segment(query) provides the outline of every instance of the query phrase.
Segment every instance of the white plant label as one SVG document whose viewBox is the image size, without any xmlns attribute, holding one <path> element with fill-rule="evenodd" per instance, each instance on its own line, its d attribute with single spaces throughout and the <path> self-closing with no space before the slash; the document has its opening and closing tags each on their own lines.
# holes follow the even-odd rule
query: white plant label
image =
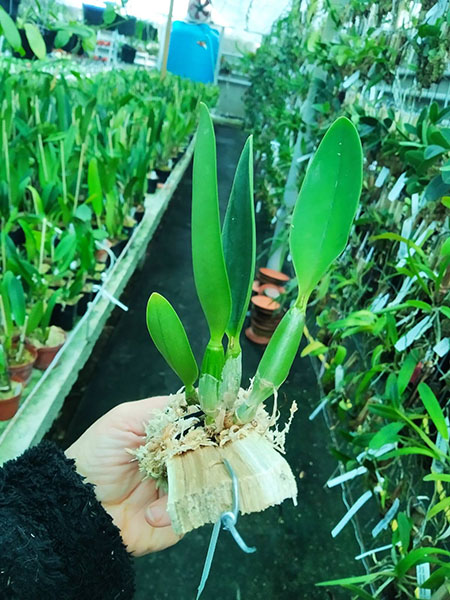
<svg viewBox="0 0 450 600">
<path fill-rule="evenodd" d="M 411 198 L 411 218 L 415 218 L 419 211 L 420 210 L 419 205 L 419 195 L 416 193 L 414 193 Z"/>
<path fill-rule="evenodd" d="M 383 166 L 375 182 L 375 187 L 380 188 L 382 187 L 388 176 L 390 171 L 387 167 Z"/>
<path fill-rule="evenodd" d="M 391 190 L 388 196 L 388 200 L 392 202 L 398 199 L 406 183 L 407 177 L 406 172 L 405 172 L 400 175 L 395 184 Z"/>
<path fill-rule="evenodd" d="M 355 560 L 360 560 L 368 556 L 371 556 L 379 552 L 385 551 L 392 548 L 393 547 L 392 543 L 387 545 L 381 546 L 365 552 L 356 556 L 355 555 Z"/>
<path fill-rule="evenodd" d="M 362 466 L 348 472 L 331 479 L 327 481 L 327 486 L 330 488 L 334 487 L 342 483 L 353 479 L 360 475 L 361 475 L 367 472 L 367 468 Z"/>
<path fill-rule="evenodd" d="M 447 337 L 442 339 L 433 347 L 433 351 L 441 358 L 447 354 L 450 350 L 450 338 Z"/>
<path fill-rule="evenodd" d="M 372 496 L 372 491 L 368 490 L 358 499 L 334 528 L 331 533 L 333 538 L 337 536 L 357 512 Z"/>
<path fill-rule="evenodd" d="M 421 337 L 432 325 L 432 316 L 426 316 L 404 335 L 399 338 L 394 347 L 399 352 L 403 351 L 410 346 L 413 342 Z"/>
<path fill-rule="evenodd" d="M 430 577 L 430 563 L 424 563 L 416 566 L 416 576 L 417 582 L 419 586 L 418 595 L 419 599 L 426 600 L 431 600 L 431 590 L 419 587 Z"/>
<path fill-rule="evenodd" d="M 313 411 L 309 416 L 309 420 L 311 421 L 315 419 L 318 414 L 323 410 L 326 405 L 328 401 L 328 397 L 325 398 L 325 399 L 320 402 L 320 403 Z"/>
<path fill-rule="evenodd" d="M 343 81 L 342 86 L 345 90 L 349 88 L 359 80 L 360 75 L 360 71 L 358 70 L 348 77 Z"/>
<path fill-rule="evenodd" d="M 395 516 L 400 506 L 400 502 L 398 498 L 396 498 L 384 517 L 372 530 L 372 537 L 376 537 L 381 531 L 387 528 Z"/>
</svg>

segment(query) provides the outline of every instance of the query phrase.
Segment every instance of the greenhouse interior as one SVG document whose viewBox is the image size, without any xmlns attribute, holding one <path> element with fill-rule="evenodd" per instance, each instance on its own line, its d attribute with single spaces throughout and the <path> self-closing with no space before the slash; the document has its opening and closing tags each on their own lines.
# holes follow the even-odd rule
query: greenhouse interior
<svg viewBox="0 0 450 600">
<path fill-rule="evenodd" d="M 450 0 L 158 0 L 0 0 L 0 598 L 7 600 L 145 600 L 341 600 L 450 599 Z"/>
</svg>

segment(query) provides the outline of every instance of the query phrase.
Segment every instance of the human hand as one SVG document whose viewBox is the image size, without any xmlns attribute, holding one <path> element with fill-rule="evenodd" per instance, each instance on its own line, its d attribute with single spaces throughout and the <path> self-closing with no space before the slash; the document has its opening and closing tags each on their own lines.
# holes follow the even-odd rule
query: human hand
<svg viewBox="0 0 450 600">
<path fill-rule="evenodd" d="M 150 479 L 143 481 L 137 463 L 125 449 L 137 449 L 145 440 L 144 423 L 167 405 L 169 397 L 161 396 L 118 405 L 99 419 L 72 445 L 65 452 L 68 457 L 75 459 L 77 472 L 89 482 L 95 485 L 96 496 L 121 532 L 122 539 L 128 550 L 136 556 L 164 549 L 176 543 L 181 538 L 174 533 L 166 510 L 167 496 L 157 489 L 154 481 Z"/>
</svg>

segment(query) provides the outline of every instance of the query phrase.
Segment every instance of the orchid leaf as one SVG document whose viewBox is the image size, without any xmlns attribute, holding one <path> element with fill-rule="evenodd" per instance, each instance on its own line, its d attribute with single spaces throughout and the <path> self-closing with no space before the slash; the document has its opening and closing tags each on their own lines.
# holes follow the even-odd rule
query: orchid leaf
<svg viewBox="0 0 450 600">
<path fill-rule="evenodd" d="M 157 293 L 153 293 L 150 297 L 147 306 L 147 326 L 151 337 L 157 348 L 171 368 L 178 376 L 185 386 L 187 392 L 191 391 L 198 375 L 198 368 L 189 343 L 186 332 L 181 321 L 173 307 L 164 297 Z"/>
<path fill-rule="evenodd" d="M 290 249 L 299 286 L 299 296 L 298 305 L 302 302 L 301 298 L 307 298 L 333 261 L 343 250 L 346 245 L 360 195 L 362 183 L 362 150 L 358 134 L 353 124 L 344 116 L 335 121 L 323 138 L 308 168 L 293 214 L 290 236 Z"/>
</svg>

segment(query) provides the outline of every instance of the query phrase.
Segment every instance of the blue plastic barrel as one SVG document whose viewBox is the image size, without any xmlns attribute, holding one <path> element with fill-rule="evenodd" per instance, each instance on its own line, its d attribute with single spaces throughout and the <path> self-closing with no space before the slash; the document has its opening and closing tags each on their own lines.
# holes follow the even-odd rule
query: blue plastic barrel
<svg viewBox="0 0 450 600">
<path fill-rule="evenodd" d="M 177 75 L 205 83 L 212 83 L 214 79 L 215 70 L 218 57 L 219 47 L 219 32 L 207 24 L 196 24 L 179 21 L 174 21 L 172 28 L 167 67 L 168 71 Z"/>
</svg>

